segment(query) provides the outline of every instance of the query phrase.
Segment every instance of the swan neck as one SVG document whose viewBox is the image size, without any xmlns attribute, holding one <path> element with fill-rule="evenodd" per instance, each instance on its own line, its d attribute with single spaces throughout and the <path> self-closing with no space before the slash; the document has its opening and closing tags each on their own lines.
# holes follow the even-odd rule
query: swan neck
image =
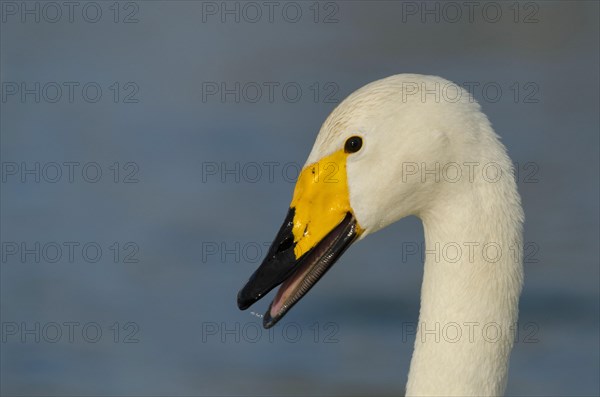
<svg viewBox="0 0 600 397">
<path fill-rule="evenodd" d="M 521 228 L 522 216 L 520 202 L 512 176 L 501 183 L 463 186 L 453 201 L 447 199 L 438 207 L 421 216 L 425 233 L 425 258 L 424 275 L 421 293 L 421 307 L 407 387 L 407 395 L 451 395 L 470 396 L 503 395 L 506 383 L 509 356 L 513 343 L 523 274 L 521 258 Z"/>
</svg>

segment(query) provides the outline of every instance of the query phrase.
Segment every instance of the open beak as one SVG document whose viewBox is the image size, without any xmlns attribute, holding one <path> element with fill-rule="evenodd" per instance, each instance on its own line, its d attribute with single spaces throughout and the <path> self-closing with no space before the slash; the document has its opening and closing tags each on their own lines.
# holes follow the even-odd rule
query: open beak
<svg viewBox="0 0 600 397">
<path fill-rule="evenodd" d="M 326 235 L 324 239 L 297 260 L 294 255 L 295 244 L 291 230 L 295 209 L 290 209 L 284 223 L 272 244 L 266 257 L 261 265 L 254 273 L 238 294 L 238 305 L 243 311 L 278 285 L 283 283 L 276 295 L 263 319 L 264 328 L 269 328 L 276 324 L 316 283 L 335 262 L 357 237 L 357 225 L 356 221 L 351 213 L 347 213 L 342 222 Z"/>
<path fill-rule="evenodd" d="M 261 265 L 252 275 L 244 287 L 239 291 L 237 299 L 239 308 L 243 311 L 260 299 L 275 287 L 281 286 L 263 318 L 263 326 L 268 329 L 276 324 L 317 282 L 361 233 L 362 231 L 350 207 L 346 173 L 346 153 L 340 151 L 304 168 L 299 176 L 291 206 L 286 218 Z"/>
</svg>

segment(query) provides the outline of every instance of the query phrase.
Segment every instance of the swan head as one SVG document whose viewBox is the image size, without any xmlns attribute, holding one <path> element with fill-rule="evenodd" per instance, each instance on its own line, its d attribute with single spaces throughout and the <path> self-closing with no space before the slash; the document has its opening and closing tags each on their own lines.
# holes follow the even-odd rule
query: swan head
<svg viewBox="0 0 600 397">
<path fill-rule="evenodd" d="M 460 183 L 440 183 L 439 174 L 445 165 L 477 161 L 490 152 L 483 147 L 499 145 L 486 117 L 480 112 L 479 105 L 460 87 L 439 77 L 403 74 L 376 81 L 361 88 L 345 99 L 326 119 L 298 179 L 288 214 L 263 262 L 238 295 L 238 306 L 244 310 L 278 285 L 283 283 L 264 318 L 264 327 L 271 327 L 317 282 L 352 242 L 410 215 L 421 216 L 443 203 L 443 198 L 449 195 L 448 189 L 457 189 Z"/>
</svg>

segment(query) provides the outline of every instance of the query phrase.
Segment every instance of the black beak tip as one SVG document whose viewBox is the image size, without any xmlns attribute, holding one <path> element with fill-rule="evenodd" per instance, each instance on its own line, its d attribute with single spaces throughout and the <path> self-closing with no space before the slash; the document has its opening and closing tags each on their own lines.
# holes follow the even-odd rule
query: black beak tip
<svg viewBox="0 0 600 397">
<path fill-rule="evenodd" d="M 267 311 L 263 317 L 263 327 L 266 329 L 272 328 L 279 320 L 280 318 L 279 316 L 275 317 L 276 318 L 271 317 L 270 313 L 271 309 L 271 305 L 269 305 L 269 307 Z"/>
<path fill-rule="evenodd" d="M 241 289 L 238 293 L 237 298 L 237 304 L 239 309 L 241 310 L 245 310 L 251 306 L 258 299 L 247 295 L 247 293 L 245 293 L 245 289 Z"/>
<path fill-rule="evenodd" d="M 294 250 L 293 236 L 292 229 L 295 210 L 291 207 L 283 224 L 275 238 L 264 260 L 257 270 L 251 275 L 246 284 L 238 293 L 237 298 L 237 304 L 240 310 L 245 310 L 267 294 L 274 288 L 288 278 L 295 269 L 293 265 L 296 261 Z"/>
</svg>

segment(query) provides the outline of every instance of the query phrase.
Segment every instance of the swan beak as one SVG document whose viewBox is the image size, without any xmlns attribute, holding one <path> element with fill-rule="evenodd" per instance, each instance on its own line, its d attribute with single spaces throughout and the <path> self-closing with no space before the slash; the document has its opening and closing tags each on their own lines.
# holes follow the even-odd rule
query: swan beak
<svg viewBox="0 0 600 397">
<path fill-rule="evenodd" d="M 280 284 L 282 284 L 263 319 L 264 328 L 269 328 L 275 325 L 316 283 L 331 267 L 362 232 L 349 204 L 349 196 L 346 173 L 346 153 L 340 151 L 304 168 L 298 179 L 289 211 L 266 256 L 262 263 L 238 294 L 238 307 L 243 311 Z"/>
</svg>

